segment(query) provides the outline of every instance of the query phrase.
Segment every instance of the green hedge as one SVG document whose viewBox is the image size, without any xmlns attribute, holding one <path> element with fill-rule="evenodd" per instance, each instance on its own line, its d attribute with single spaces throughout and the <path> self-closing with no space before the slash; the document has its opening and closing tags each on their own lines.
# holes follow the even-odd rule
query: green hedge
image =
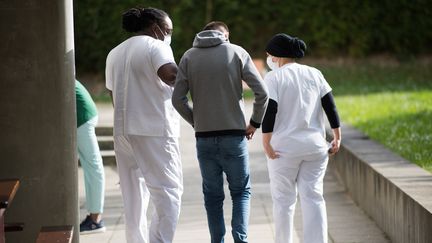
<svg viewBox="0 0 432 243">
<path fill-rule="evenodd" d="M 277 0 L 245 0 L 241 1 L 227 0 L 188 0 L 178 1 L 170 0 L 148 1 L 116 0 L 74 0 L 76 60 L 77 72 L 103 72 L 106 55 L 113 47 L 129 36 L 121 28 L 121 14 L 129 8 L 137 5 L 158 7 L 166 11 L 173 18 L 174 30 L 172 47 L 177 60 L 190 47 L 195 34 L 210 20 L 221 20 L 227 23 L 230 28 L 230 41 L 241 45 L 256 57 L 265 57 L 264 46 L 273 34 L 283 32 L 302 38 L 308 44 L 308 55 L 317 56 L 339 56 L 362 57 L 379 53 L 386 53 L 402 58 L 431 53 L 430 44 L 432 40 L 432 1 L 424 0 L 400 0 L 396 1 L 386 0 L 355 0 L 351 1 L 341 0 L 305 0 L 299 1 Z"/>
</svg>

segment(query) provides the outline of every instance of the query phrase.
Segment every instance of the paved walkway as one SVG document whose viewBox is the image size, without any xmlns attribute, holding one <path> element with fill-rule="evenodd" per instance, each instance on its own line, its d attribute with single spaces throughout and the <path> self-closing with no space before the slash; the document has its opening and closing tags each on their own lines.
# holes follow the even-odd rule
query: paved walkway
<svg viewBox="0 0 432 243">
<path fill-rule="evenodd" d="M 174 243 L 195 243 L 210 242 L 201 190 L 201 178 L 195 154 L 195 142 L 192 128 L 182 121 L 182 136 L 180 141 L 182 156 L 184 179 L 184 191 L 181 215 L 175 236 Z M 330 168 L 325 176 L 325 196 L 327 204 L 329 227 L 329 242 L 339 243 L 356 242 L 389 242 L 384 234 L 353 202 L 345 192 L 343 187 L 338 183 Z M 269 181 L 266 164 L 266 160 L 261 147 L 261 133 L 257 132 L 253 140 L 249 142 L 250 161 L 251 165 L 252 195 L 249 235 L 250 243 L 270 243 L 274 241 L 273 234 L 272 205 L 269 187 Z M 80 243 L 125 243 L 125 236 L 123 214 L 123 206 L 118 183 L 118 176 L 115 167 L 106 166 L 106 193 L 104 219 L 107 227 L 107 232 L 98 234 L 80 236 Z M 107 126 L 112 125 L 112 110 L 110 105 L 98 105 L 101 126 Z M 227 234 L 225 242 L 232 243 L 229 224 L 230 220 L 231 204 L 229 193 L 226 187 L 225 211 L 227 227 Z M 300 205 L 298 205 L 295 220 L 295 242 L 301 242 L 302 230 Z M 85 217 L 84 200 L 83 175 L 80 167 L 79 174 L 79 181 L 80 209 L 81 219 Z M 250 111 L 250 104 L 246 107 Z"/>
</svg>

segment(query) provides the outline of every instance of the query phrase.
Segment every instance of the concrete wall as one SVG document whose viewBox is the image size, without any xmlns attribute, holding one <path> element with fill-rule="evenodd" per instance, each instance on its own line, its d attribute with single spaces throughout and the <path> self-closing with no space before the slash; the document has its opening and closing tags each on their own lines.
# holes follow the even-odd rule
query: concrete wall
<svg viewBox="0 0 432 243">
<path fill-rule="evenodd" d="M 25 222 L 24 232 L 9 233 L 5 236 L 7 242 L 34 242 L 41 226 L 64 225 L 75 225 L 74 242 L 78 242 L 78 211 L 75 103 L 74 80 L 73 17 L 72 0 L 16 0 L 12 1 L 0 1 L 0 55 L 1 59 L 0 66 L 0 178 L 18 177 L 22 182 L 14 200 L 6 212 L 6 222 Z"/>
<path fill-rule="evenodd" d="M 330 160 L 330 169 L 333 169 L 353 199 L 387 234 L 393 243 L 432 243 L 432 174 L 425 170 L 393 153 L 380 144 L 368 139 L 363 134 L 349 126 L 344 126 L 342 147 L 339 153 Z"/>
</svg>

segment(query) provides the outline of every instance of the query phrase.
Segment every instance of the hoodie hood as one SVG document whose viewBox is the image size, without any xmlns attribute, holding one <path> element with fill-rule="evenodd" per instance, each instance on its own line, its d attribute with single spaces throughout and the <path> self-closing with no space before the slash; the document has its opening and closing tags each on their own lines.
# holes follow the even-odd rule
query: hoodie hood
<svg viewBox="0 0 432 243">
<path fill-rule="evenodd" d="M 228 41 L 223 33 L 219 31 L 215 30 L 206 30 L 200 32 L 196 35 L 194 40 L 193 43 L 193 47 L 201 48 L 205 48 L 212 47 L 228 42 Z"/>
</svg>

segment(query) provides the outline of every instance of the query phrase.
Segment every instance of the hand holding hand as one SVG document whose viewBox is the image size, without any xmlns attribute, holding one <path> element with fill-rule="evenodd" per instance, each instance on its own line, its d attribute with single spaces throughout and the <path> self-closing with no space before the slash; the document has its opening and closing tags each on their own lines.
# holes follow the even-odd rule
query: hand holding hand
<svg viewBox="0 0 432 243">
<path fill-rule="evenodd" d="M 252 139 L 253 136 L 256 130 L 256 128 L 249 124 L 246 129 L 246 137 L 248 140 Z"/>
</svg>

